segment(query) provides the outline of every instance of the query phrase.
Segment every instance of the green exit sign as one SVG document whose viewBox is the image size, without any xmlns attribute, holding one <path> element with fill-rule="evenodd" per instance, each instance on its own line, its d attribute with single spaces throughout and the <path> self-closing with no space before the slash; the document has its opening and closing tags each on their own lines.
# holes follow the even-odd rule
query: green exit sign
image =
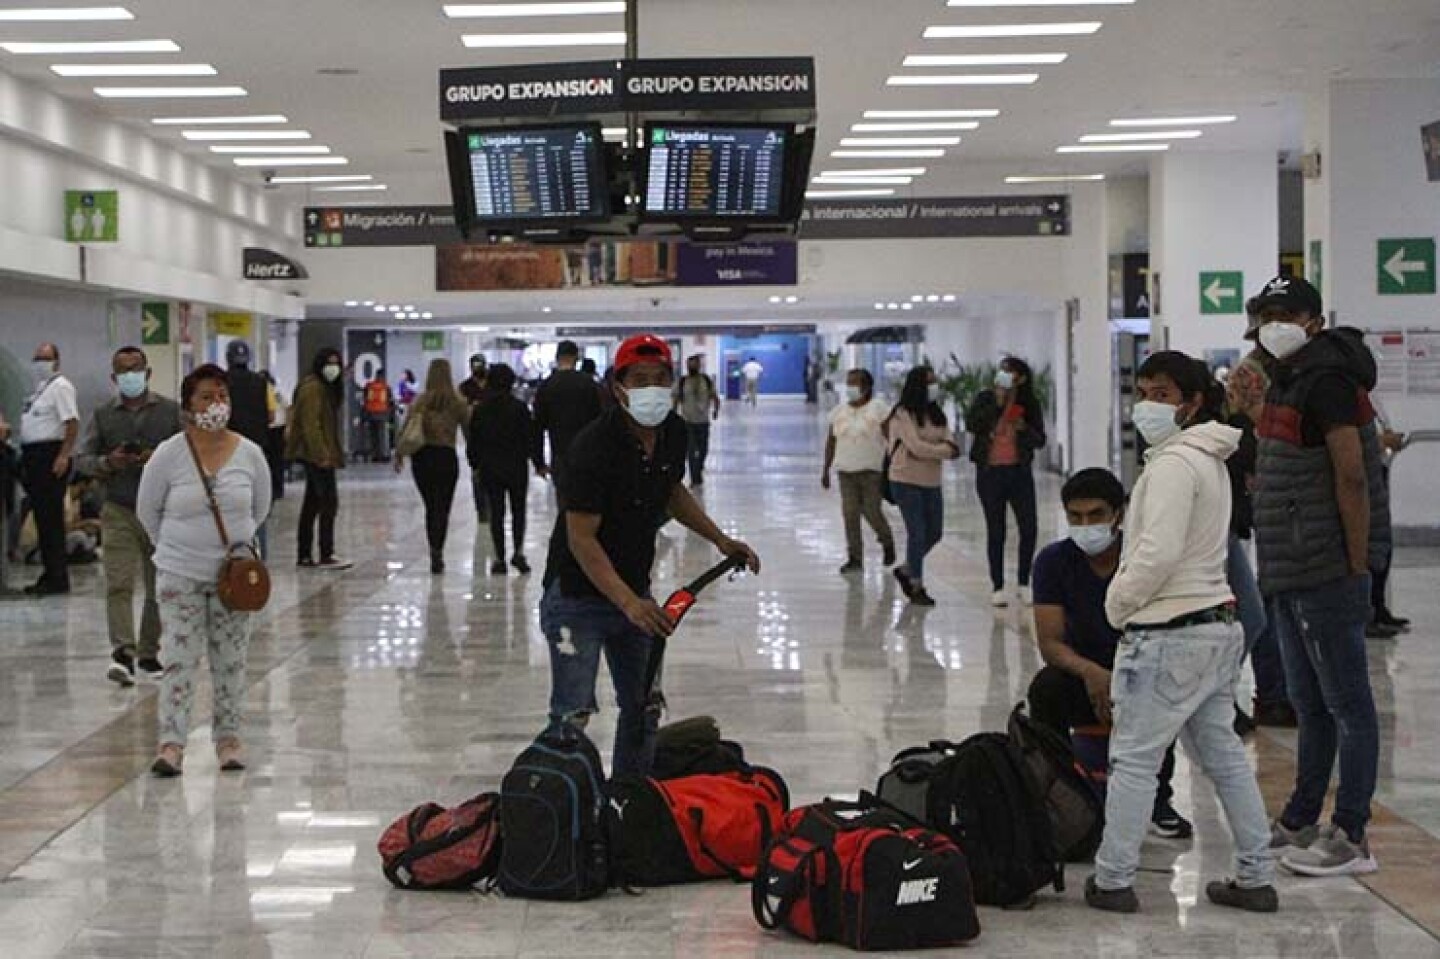
<svg viewBox="0 0 1440 959">
<path fill-rule="evenodd" d="M 1200 306 L 1202 315 L 1219 315 L 1238 314 L 1243 312 L 1243 273 L 1239 271 L 1208 271 L 1200 273 Z"/>
<path fill-rule="evenodd" d="M 426 352 L 443 352 L 445 349 L 445 333 L 442 331 L 427 331 L 422 333 L 422 350 Z"/>
<path fill-rule="evenodd" d="M 1380 239 L 1377 244 L 1377 257 L 1378 293 L 1382 295 L 1433 294 L 1437 292 L 1436 273 L 1436 242 L 1434 238 L 1409 238 L 1405 239 Z"/>
</svg>

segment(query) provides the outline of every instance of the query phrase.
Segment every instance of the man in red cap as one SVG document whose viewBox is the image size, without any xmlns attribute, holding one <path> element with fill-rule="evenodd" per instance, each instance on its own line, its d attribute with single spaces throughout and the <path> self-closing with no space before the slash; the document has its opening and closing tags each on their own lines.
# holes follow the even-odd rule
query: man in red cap
<svg viewBox="0 0 1440 959">
<path fill-rule="evenodd" d="M 565 474 L 559 478 L 560 501 L 565 505 L 551 538 L 540 616 L 550 653 L 552 680 L 550 719 L 583 728 L 597 708 L 596 683 L 602 653 L 607 662 L 620 708 L 611 774 L 645 776 L 652 763 L 660 703 L 643 687 L 653 637 L 671 635 L 673 623 L 651 594 L 651 575 L 659 526 L 667 515 L 711 542 L 725 556 L 744 556 L 751 570 L 758 572 L 761 563 L 750 546 L 724 535 L 683 484 L 687 438 L 683 421 L 673 413 L 673 354 L 663 339 L 647 334 L 625 339 L 616 355 L 611 378 L 615 405 L 579 433 L 570 447 Z"/>
</svg>

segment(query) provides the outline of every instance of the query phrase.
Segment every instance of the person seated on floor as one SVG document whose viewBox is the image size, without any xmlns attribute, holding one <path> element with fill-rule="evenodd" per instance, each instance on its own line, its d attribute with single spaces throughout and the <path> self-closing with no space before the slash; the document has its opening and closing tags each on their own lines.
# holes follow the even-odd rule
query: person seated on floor
<svg viewBox="0 0 1440 959">
<path fill-rule="evenodd" d="M 1111 674 L 1121 634 L 1108 623 L 1105 610 L 1106 593 L 1119 565 L 1122 546 L 1121 526 L 1126 498 L 1122 482 L 1106 469 L 1094 468 L 1077 472 L 1063 486 L 1061 496 L 1069 528 L 1069 536 L 1044 548 L 1034 561 L 1033 576 L 1035 635 L 1045 667 L 1033 679 L 1028 694 L 1032 719 L 1068 740 L 1073 729 L 1112 724 Z M 1161 838 L 1190 838 L 1194 826 L 1173 808 L 1174 743 L 1170 745 L 1159 773 L 1150 831 Z"/>
</svg>

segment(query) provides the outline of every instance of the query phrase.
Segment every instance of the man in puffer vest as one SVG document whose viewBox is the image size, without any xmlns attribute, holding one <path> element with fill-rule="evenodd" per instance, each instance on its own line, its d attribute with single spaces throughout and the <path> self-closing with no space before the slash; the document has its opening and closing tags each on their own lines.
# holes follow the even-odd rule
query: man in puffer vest
<svg viewBox="0 0 1440 959">
<path fill-rule="evenodd" d="M 1377 366 L 1358 329 L 1325 330 L 1320 292 L 1301 278 L 1276 277 L 1248 306 L 1254 323 L 1247 337 L 1259 339 L 1272 381 L 1258 428 L 1259 457 L 1254 498 L 1259 581 L 1281 648 L 1288 692 L 1299 722 L 1296 784 L 1286 807 L 1272 827 L 1272 849 L 1289 871 L 1309 877 L 1369 873 L 1378 868 L 1365 835 L 1378 770 L 1378 723 L 1368 672 L 1365 629 L 1370 613 L 1370 567 L 1383 555 L 1391 533 L 1379 435 L 1369 394 L 1376 384 Z M 1338 750 L 1340 774 L 1332 822 L 1322 827 L 1318 824 Z"/>
</svg>

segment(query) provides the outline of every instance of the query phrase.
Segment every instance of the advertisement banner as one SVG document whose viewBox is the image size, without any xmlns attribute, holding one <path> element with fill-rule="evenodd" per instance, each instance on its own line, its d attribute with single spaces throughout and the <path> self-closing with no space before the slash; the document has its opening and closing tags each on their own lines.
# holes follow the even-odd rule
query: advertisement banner
<svg viewBox="0 0 1440 959">
<path fill-rule="evenodd" d="M 211 312 L 209 317 L 214 335 L 247 339 L 251 338 L 253 330 L 253 315 L 248 313 L 222 312 Z"/>
<path fill-rule="evenodd" d="M 1070 205 L 1068 196 L 1004 196 L 828 201 L 811 201 L 806 204 L 800 222 L 800 239 L 1067 237 L 1070 233 Z"/>
<path fill-rule="evenodd" d="M 457 244 L 436 249 L 436 290 L 440 292 L 551 290 L 616 287 L 790 285 L 798 283 L 798 254 L 793 240 L 695 246 L 680 240 L 649 241 L 596 241 L 580 246 L 538 246 L 523 244 Z"/>
<path fill-rule="evenodd" d="M 624 107 L 632 111 L 692 111 L 812 109 L 816 106 L 814 65 L 812 57 L 786 58 L 663 59 L 627 61 L 623 65 Z"/>
</svg>

